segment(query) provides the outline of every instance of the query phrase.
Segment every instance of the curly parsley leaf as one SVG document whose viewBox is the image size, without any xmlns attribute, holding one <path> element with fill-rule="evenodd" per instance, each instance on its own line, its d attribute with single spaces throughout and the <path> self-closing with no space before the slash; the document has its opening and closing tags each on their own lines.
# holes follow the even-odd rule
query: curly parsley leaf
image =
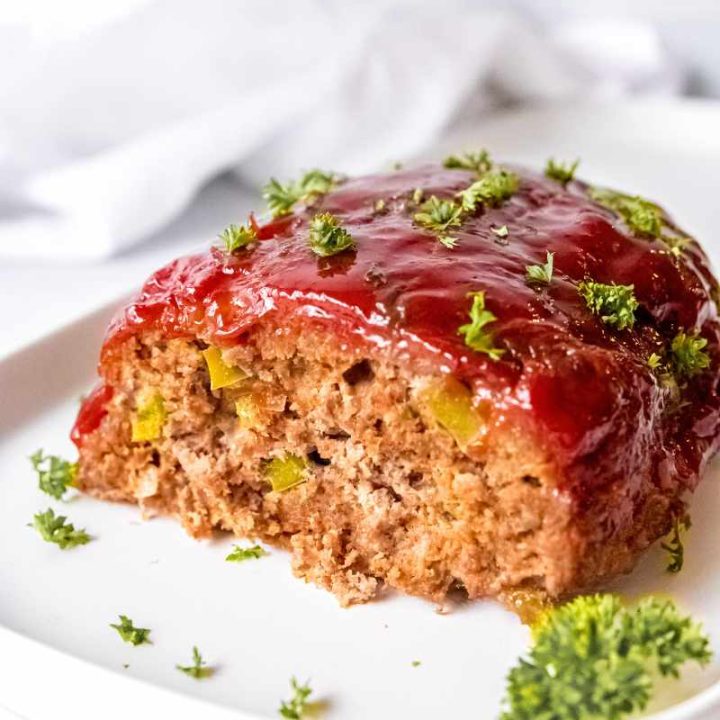
<svg viewBox="0 0 720 720">
<path fill-rule="evenodd" d="M 486 172 L 480 179 L 473 183 L 467 188 L 457 193 L 464 213 L 474 213 L 480 204 L 491 206 L 496 206 L 508 199 L 516 192 L 519 186 L 519 178 L 516 174 L 506 170 L 500 170 Z"/>
<path fill-rule="evenodd" d="M 691 526 L 689 515 L 674 518 L 673 527 L 670 536 L 667 541 L 661 543 L 661 547 L 669 553 L 667 568 L 668 573 L 678 573 L 682 570 L 684 562 L 684 546 L 681 535 L 683 531 L 689 530 Z"/>
<path fill-rule="evenodd" d="M 678 377 L 690 378 L 710 366 L 710 357 L 704 349 L 707 345 L 707 340 L 696 333 L 679 332 L 671 342 L 671 359 L 673 370 Z"/>
<path fill-rule="evenodd" d="M 603 322 L 620 330 L 633 327 L 635 320 L 635 311 L 639 305 L 634 295 L 634 285 L 605 284 L 589 280 L 578 283 L 578 291 L 585 301 L 587 306 L 592 313 L 599 315 Z"/>
<path fill-rule="evenodd" d="M 546 254 L 546 262 L 540 266 L 539 264 L 526 266 L 526 282 L 531 285 L 536 284 L 545 284 L 549 285 L 552 282 L 554 254 L 548 251 Z"/>
<path fill-rule="evenodd" d="M 451 155 L 445 158 L 443 162 L 444 167 L 450 169 L 459 169 L 471 171 L 481 175 L 492 169 L 493 164 L 489 152 L 485 149 L 481 149 L 476 152 L 466 152 L 461 155 Z"/>
<path fill-rule="evenodd" d="M 414 214 L 413 219 L 419 225 L 435 234 L 439 242 L 450 249 L 456 245 L 457 240 L 449 235 L 449 229 L 461 226 L 463 213 L 461 207 L 451 200 L 431 196 L 428 200 L 421 205 L 418 212 Z"/>
<path fill-rule="evenodd" d="M 309 223 L 309 246 L 314 253 L 322 257 L 328 257 L 356 247 L 354 240 L 349 232 L 340 226 L 338 219 L 330 213 L 321 213 L 315 215 Z"/>
<path fill-rule="evenodd" d="M 214 669 L 208 666 L 203 659 L 201 654 L 195 645 L 193 648 L 193 661 L 192 665 L 184 666 L 178 664 L 176 667 L 178 670 L 195 679 L 202 679 L 210 677 L 214 673 Z"/>
<path fill-rule="evenodd" d="M 298 181 L 291 181 L 284 185 L 273 177 L 263 188 L 263 198 L 267 201 L 269 209 L 273 217 L 280 217 L 291 213 L 296 203 L 301 202 L 309 205 L 334 188 L 340 179 L 336 174 L 315 169 L 305 173 Z"/>
<path fill-rule="evenodd" d="M 77 474 L 78 466 L 76 462 L 71 463 L 57 456 L 45 456 L 43 450 L 39 448 L 30 458 L 33 468 L 38 473 L 38 485 L 40 490 L 58 500 L 62 498 L 68 487 L 72 486 Z"/>
<path fill-rule="evenodd" d="M 63 550 L 86 544 L 91 540 L 90 536 L 84 530 L 76 530 L 72 523 L 66 523 L 66 516 L 55 516 L 53 509 L 49 509 L 43 513 L 34 514 L 33 521 L 30 526 L 36 529 L 43 539 L 47 542 L 53 543 L 59 546 Z"/>
<path fill-rule="evenodd" d="M 218 236 L 223 245 L 226 252 L 230 254 L 247 247 L 257 240 L 257 234 L 255 228 L 250 224 L 237 225 L 231 224 Z"/>
<path fill-rule="evenodd" d="M 303 685 L 299 684 L 295 677 L 292 677 L 290 684 L 293 694 L 291 698 L 287 701 L 282 701 L 279 710 L 279 715 L 288 720 L 302 720 L 308 708 L 308 699 L 312 692 L 308 681 Z"/>
<path fill-rule="evenodd" d="M 147 628 L 136 628 L 130 618 L 124 615 L 119 615 L 120 624 L 110 624 L 110 626 L 116 630 L 124 642 L 137 646 L 143 644 L 150 644 L 149 635 L 151 631 Z"/>
<path fill-rule="evenodd" d="M 651 353 L 648 357 L 646 362 L 648 367 L 652 370 L 656 370 L 661 367 L 663 362 L 662 358 L 659 354 L 655 353 Z"/>
<path fill-rule="evenodd" d="M 608 189 L 600 188 L 590 188 L 589 195 L 594 201 L 621 216 L 629 228 L 637 234 L 654 238 L 662 238 L 663 220 L 661 209 L 656 204 L 639 196 L 632 196 Z"/>
<path fill-rule="evenodd" d="M 549 158 L 544 171 L 545 176 L 563 185 L 567 185 L 573 179 L 580 162 L 578 158 L 572 163 L 556 162 L 553 158 Z"/>
<path fill-rule="evenodd" d="M 233 550 L 226 556 L 225 560 L 229 562 L 242 562 L 249 559 L 258 559 L 267 555 L 267 551 L 259 545 L 255 545 L 247 548 L 243 548 L 237 545 L 234 545 Z"/>
<path fill-rule="evenodd" d="M 458 328 L 458 334 L 465 335 L 465 344 L 473 350 L 487 354 L 493 360 L 497 362 L 506 351 L 493 345 L 493 334 L 485 327 L 497 320 L 496 316 L 485 308 L 485 291 L 470 292 L 467 296 L 472 298 L 473 302 L 469 313 L 471 322 Z"/>
<path fill-rule="evenodd" d="M 680 614 L 672 601 L 667 599 L 647 598 L 631 608 L 625 608 L 615 595 L 592 595 L 580 597 L 543 615 L 533 631 L 534 643 L 527 655 L 509 672 L 502 720 L 593 720 L 600 718 L 618 720 L 645 708 L 651 695 L 654 675 L 677 677 L 681 666 L 690 660 L 705 666 L 711 658 L 709 640 L 697 623 Z"/>
</svg>

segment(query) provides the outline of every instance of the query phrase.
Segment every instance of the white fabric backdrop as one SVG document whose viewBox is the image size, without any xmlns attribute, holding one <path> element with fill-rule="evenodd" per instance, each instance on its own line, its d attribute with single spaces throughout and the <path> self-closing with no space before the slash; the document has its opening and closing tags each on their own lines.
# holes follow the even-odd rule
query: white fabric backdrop
<svg viewBox="0 0 720 720">
<path fill-rule="evenodd" d="M 345 172 L 367 171 L 420 152 L 453 123 L 466 123 L 501 104 L 563 98 L 608 97 L 632 93 L 673 93 L 681 86 L 682 74 L 649 24 L 628 20 L 573 19 L 543 31 L 526 16 L 473 1 L 399 2 L 325 0 L 134 0 L 95 4 L 80 0 L 52 3 L 29 1 L 0 8 L 0 255 L 95 259 L 105 258 L 147 237 L 175 217 L 212 176 L 235 169 L 256 186 L 273 174 L 283 179 L 314 166 Z"/>
</svg>

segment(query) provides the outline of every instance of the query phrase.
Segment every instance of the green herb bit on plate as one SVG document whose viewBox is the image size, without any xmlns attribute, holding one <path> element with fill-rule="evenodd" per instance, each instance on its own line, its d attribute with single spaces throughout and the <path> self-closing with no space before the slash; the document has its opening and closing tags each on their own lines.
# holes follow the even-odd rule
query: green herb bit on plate
<svg viewBox="0 0 720 720">
<path fill-rule="evenodd" d="M 57 456 L 45 455 L 41 448 L 29 457 L 32 465 L 38 476 L 38 486 L 40 490 L 58 500 L 62 499 L 67 489 L 73 485 L 77 472 L 78 466 L 77 462 L 69 462 Z"/>
<path fill-rule="evenodd" d="M 282 702 L 279 711 L 280 716 L 288 720 L 302 720 L 308 709 L 308 699 L 312 692 L 308 681 L 304 685 L 300 685 L 294 676 L 290 682 L 293 694 L 290 700 Z"/>
<path fill-rule="evenodd" d="M 256 545 L 247 548 L 243 548 L 237 545 L 234 545 L 233 550 L 224 558 L 229 562 L 242 562 L 251 559 L 258 559 L 268 554 L 266 550 L 260 546 Z"/>
<path fill-rule="evenodd" d="M 533 646 L 510 672 L 501 720 L 619 720 L 645 709 L 651 697 L 656 676 L 678 678 L 681 665 L 691 661 L 703 666 L 711 659 L 709 640 L 699 625 L 680 613 L 670 599 L 648 597 L 631 607 L 624 607 L 617 596 L 606 594 L 579 597 L 567 604 L 544 613 L 533 628 Z"/>
<path fill-rule="evenodd" d="M 214 672 L 214 668 L 207 666 L 206 662 L 203 659 L 201 654 L 195 645 L 193 648 L 193 661 L 192 665 L 184 666 L 178 664 L 176 667 L 178 670 L 195 679 L 202 679 L 210 677 Z"/>
<path fill-rule="evenodd" d="M 56 516 L 52 509 L 49 509 L 44 512 L 35 514 L 32 522 L 29 526 L 35 528 L 46 542 L 53 543 L 57 545 L 63 550 L 86 544 L 92 539 L 84 530 L 76 530 L 72 524 L 66 522 L 66 516 Z"/>
<path fill-rule="evenodd" d="M 150 629 L 146 628 L 139 628 L 135 627 L 132 620 L 128 617 L 124 615 L 119 615 L 120 624 L 110 624 L 110 627 L 114 628 L 118 633 L 123 641 L 132 645 L 137 646 L 143 644 L 151 644 L 149 639 Z"/>
</svg>

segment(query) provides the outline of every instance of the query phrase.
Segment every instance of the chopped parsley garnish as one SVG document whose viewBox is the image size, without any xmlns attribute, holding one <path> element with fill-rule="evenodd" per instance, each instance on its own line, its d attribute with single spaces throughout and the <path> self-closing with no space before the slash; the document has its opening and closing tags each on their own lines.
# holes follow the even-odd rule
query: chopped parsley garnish
<svg viewBox="0 0 720 720">
<path fill-rule="evenodd" d="M 120 624 L 110 624 L 110 626 L 116 630 L 124 642 L 137 646 L 143 644 L 150 644 L 149 635 L 151 631 L 147 628 L 137 628 L 133 625 L 133 621 L 128 617 L 124 615 L 119 615 Z"/>
<path fill-rule="evenodd" d="M 544 173 L 546 177 L 564 185 L 573 180 L 576 171 L 580 161 L 579 158 L 572 163 L 557 162 L 551 157 L 547 162 Z"/>
<path fill-rule="evenodd" d="M 448 234 L 449 229 L 461 226 L 463 213 L 461 207 L 451 200 L 431 196 L 428 200 L 421 205 L 418 212 L 413 216 L 414 221 L 419 225 L 435 234 L 439 242 L 450 249 L 456 245 L 457 240 Z"/>
<path fill-rule="evenodd" d="M 491 206 L 497 206 L 512 196 L 517 190 L 519 186 L 519 179 L 517 174 L 504 170 L 486 172 L 480 179 L 473 183 L 467 188 L 457 194 L 460 199 L 463 212 L 470 213 L 475 212 L 479 203 Z"/>
<path fill-rule="evenodd" d="M 197 647 L 193 646 L 193 664 L 186 666 L 176 665 L 176 668 L 180 671 L 196 679 L 201 679 L 209 677 L 213 674 L 214 670 L 212 667 L 208 667 Z"/>
<path fill-rule="evenodd" d="M 418 667 L 421 665 L 421 661 L 417 660 L 415 660 L 411 662 L 411 666 L 414 667 Z"/>
<path fill-rule="evenodd" d="M 284 185 L 273 178 L 263 187 L 263 197 L 267 201 L 269 209 L 273 217 L 280 217 L 291 213 L 295 204 L 299 202 L 310 204 L 322 195 L 333 189 L 337 183 L 339 179 L 335 174 L 324 172 L 316 169 L 308 172 L 298 181 L 291 181 Z"/>
<path fill-rule="evenodd" d="M 669 539 L 665 542 L 661 543 L 661 547 L 668 552 L 669 556 L 666 570 L 671 573 L 678 573 L 682 570 L 684 562 L 684 547 L 681 535 L 682 531 L 686 531 L 690 529 L 691 523 L 689 515 L 674 518 L 673 527 Z"/>
<path fill-rule="evenodd" d="M 266 550 L 260 546 L 256 545 L 247 548 L 243 548 L 237 545 L 234 545 L 233 550 L 224 558 L 229 562 L 242 562 L 249 559 L 258 559 L 268 554 Z"/>
<path fill-rule="evenodd" d="M 662 358 L 659 354 L 655 353 L 651 353 L 647 359 L 647 365 L 651 370 L 655 370 L 662 366 Z"/>
<path fill-rule="evenodd" d="M 696 333 L 689 334 L 680 331 L 672 340 L 671 347 L 672 368 L 678 377 L 690 378 L 710 366 L 710 358 L 704 349 L 707 345 L 707 340 Z"/>
<path fill-rule="evenodd" d="M 252 225 L 248 224 L 239 225 L 231 224 L 218 236 L 224 246 L 225 251 L 230 254 L 247 247 L 257 240 L 257 234 L 255 229 Z"/>
<path fill-rule="evenodd" d="M 633 607 L 625 608 L 614 595 L 593 595 L 579 597 L 567 604 L 545 613 L 533 629 L 533 645 L 528 653 L 509 673 L 502 720 L 593 720 L 601 718 L 619 720 L 644 709 L 650 700 L 655 676 L 678 677 L 680 667 L 691 660 L 703 666 L 712 658 L 709 640 L 699 625 L 680 613 L 670 599 L 646 598 Z"/>
<path fill-rule="evenodd" d="M 385 199 L 381 198 L 376 200 L 373 206 L 373 210 L 375 214 L 385 214 L 388 210 L 387 203 Z"/>
<path fill-rule="evenodd" d="M 39 450 L 29 457 L 32 465 L 38 476 L 38 485 L 40 490 L 58 500 L 62 498 L 68 487 L 72 486 L 77 474 L 78 466 L 76 462 L 69 462 L 57 456 L 44 456 L 43 449 Z"/>
<path fill-rule="evenodd" d="M 656 238 L 662 238 L 663 220 L 661 210 L 657 205 L 639 196 L 632 196 L 607 189 L 593 188 L 589 192 L 591 199 L 620 215 L 631 230 L 640 235 Z"/>
<path fill-rule="evenodd" d="M 482 149 L 476 152 L 467 152 L 460 155 L 452 155 L 445 158 L 443 162 L 444 167 L 450 169 L 459 169 L 473 171 L 480 175 L 485 173 L 492 169 L 493 164 L 489 153 L 486 149 Z"/>
<path fill-rule="evenodd" d="M 314 216 L 309 225 L 309 244 L 312 251 L 322 257 L 328 257 L 355 247 L 355 243 L 349 232 L 340 226 L 338 219 L 330 213 L 321 213 Z"/>
<path fill-rule="evenodd" d="M 312 692 L 308 681 L 303 685 L 299 684 L 294 676 L 290 682 L 293 694 L 289 701 L 282 701 L 279 710 L 280 716 L 289 720 L 302 720 L 308 708 L 308 699 Z"/>
<path fill-rule="evenodd" d="M 554 254 L 548 251 L 546 254 L 546 262 L 540 266 L 539 264 L 526 266 L 526 282 L 529 284 L 550 284 L 552 279 L 553 271 L 553 264 Z"/>
<path fill-rule="evenodd" d="M 620 330 L 633 327 L 635 320 L 634 312 L 639 305 L 634 295 L 634 285 L 605 284 L 588 280 L 578 283 L 578 291 L 585 301 L 589 309 L 595 314 L 599 315 L 603 322 Z"/>
<path fill-rule="evenodd" d="M 471 322 L 458 328 L 458 333 L 465 336 L 465 344 L 473 350 L 487 354 L 492 360 L 497 361 L 505 353 L 504 349 L 498 348 L 493 345 L 493 334 L 485 327 L 497 320 L 496 316 L 485 308 L 485 291 L 470 292 L 467 296 L 472 298 L 473 302 L 469 313 Z"/>
<path fill-rule="evenodd" d="M 76 530 L 71 523 L 66 523 L 66 516 L 55 516 L 53 509 L 49 509 L 43 513 L 38 513 L 34 515 L 32 524 L 30 526 L 36 529 L 45 541 L 58 545 L 63 550 L 86 544 L 91 540 L 90 536 L 84 530 Z"/>
</svg>

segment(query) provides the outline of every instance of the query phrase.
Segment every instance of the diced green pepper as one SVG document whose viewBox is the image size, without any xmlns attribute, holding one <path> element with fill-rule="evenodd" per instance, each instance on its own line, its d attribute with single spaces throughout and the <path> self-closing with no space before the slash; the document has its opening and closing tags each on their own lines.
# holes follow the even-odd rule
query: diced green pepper
<svg viewBox="0 0 720 720">
<path fill-rule="evenodd" d="M 464 384 L 449 376 L 446 380 L 432 385 L 424 391 L 423 395 L 432 416 L 453 438 L 462 449 L 466 447 L 481 434 L 486 425 L 485 418 L 480 410 L 473 403 L 473 397 L 471 392 Z"/>
<path fill-rule="evenodd" d="M 202 352 L 206 362 L 210 377 L 211 386 L 211 390 L 215 390 L 233 385 L 248 376 L 239 368 L 226 364 L 222 357 L 220 349 L 213 346 L 211 346 Z"/>
<path fill-rule="evenodd" d="M 292 454 L 286 454 L 285 456 L 274 458 L 266 463 L 264 470 L 266 478 L 268 479 L 272 486 L 273 491 L 282 492 L 301 484 L 306 481 L 307 461 L 302 457 Z"/>
<path fill-rule="evenodd" d="M 163 399 L 159 392 L 154 392 L 139 403 L 135 414 L 131 421 L 131 438 L 133 442 L 143 442 L 156 440 L 161 436 L 163 426 L 165 422 L 167 414 L 164 405 Z"/>
</svg>

